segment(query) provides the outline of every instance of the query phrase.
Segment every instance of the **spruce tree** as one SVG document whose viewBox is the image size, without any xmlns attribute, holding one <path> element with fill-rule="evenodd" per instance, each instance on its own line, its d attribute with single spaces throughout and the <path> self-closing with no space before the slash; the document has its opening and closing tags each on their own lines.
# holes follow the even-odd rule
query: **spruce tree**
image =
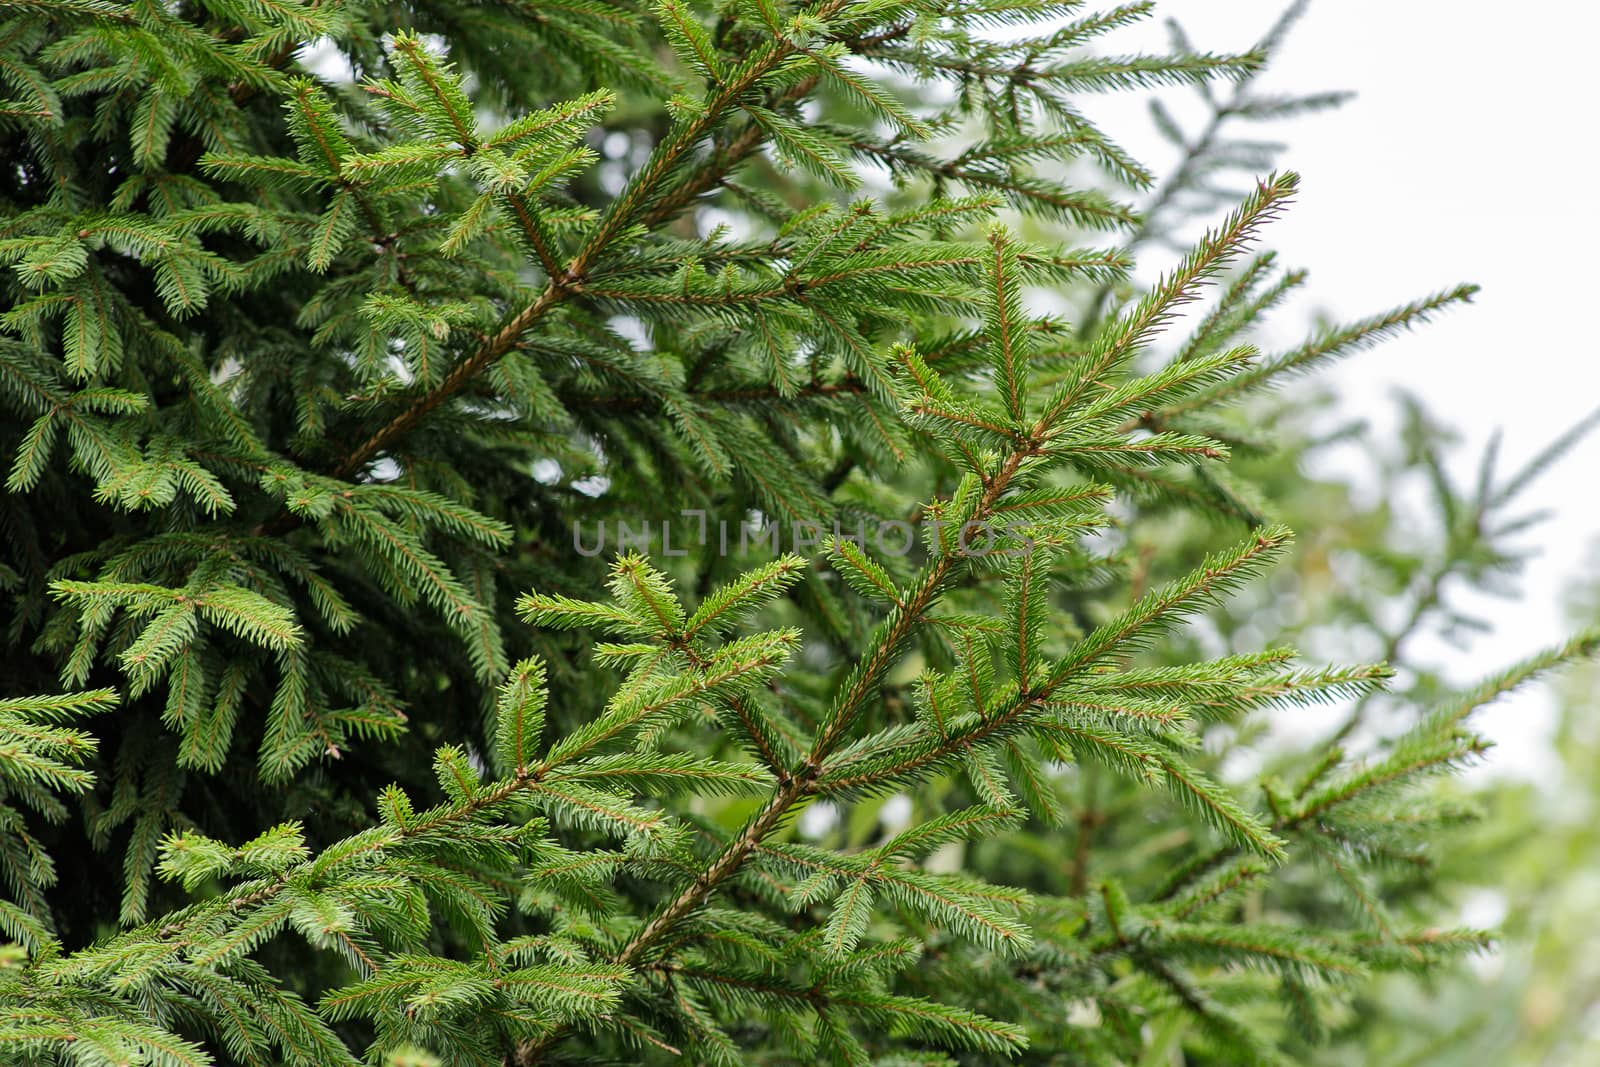
<svg viewBox="0 0 1600 1067">
<path fill-rule="evenodd" d="M 1 9 L 0 436 L 6 657 L 0 727 L 0 1030 L 5 1062 L 93 1064 L 980 1063 L 1276 1063 L 1324 1028 L 1325 1011 L 1379 972 L 1424 970 L 1485 944 L 1391 900 L 1389 872 L 1420 858 L 1459 812 L 1417 786 L 1482 754 L 1473 710 L 1600 641 L 1590 632 L 1458 694 L 1416 694 L 1404 733 L 1349 756 L 1336 744 L 1279 753 L 1259 782 L 1223 773 L 1272 718 L 1313 702 L 1377 700 L 1388 665 L 1307 663 L 1273 637 L 1223 649 L 1190 627 L 1290 555 L 1293 536 L 1251 463 L 1281 448 L 1256 417 L 1270 390 L 1469 298 L 1462 285 L 1261 354 L 1250 330 L 1303 277 L 1261 245 L 1298 186 L 1246 127 L 1338 102 L 1265 94 L 1255 80 L 1292 18 L 1240 53 L 1117 54 L 1115 31 L 1153 13 L 1148 1 L 1098 11 L 1073 0 L 555 0 L 389 5 L 352 0 L 25 0 Z M 1199 131 L 1155 113 L 1185 161 L 1159 180 L 1083 114 L 1086 94 L 1194 85 L 1212 114 Z M 1135 257 L 1205 218 L 1205 230 L 1154 283 L 1136 282 Z M 1510 494 L 1486 481 L 1476 523 Z"/>
</svg>

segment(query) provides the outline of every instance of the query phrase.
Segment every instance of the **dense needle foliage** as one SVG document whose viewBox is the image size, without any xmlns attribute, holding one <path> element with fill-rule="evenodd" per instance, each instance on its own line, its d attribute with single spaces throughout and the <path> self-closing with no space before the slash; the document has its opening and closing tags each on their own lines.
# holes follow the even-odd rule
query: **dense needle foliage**
<svg viewBox="0 0 1600 1067">
<path fill-rule="evenodd" d="M 1190 626 L 1290 552 L 1280 481 L 1250 474 L 1275 448 L 1256 399 L 1286 379 L 1394 333 L 1471 294 L 1460 286 L 1263 355 L 1245 340 L 1258 319 L 1301 281 L 1259 244 L 1298 184 L 1236 127 L 1338 102 L 1258 94 L 1253 82 L 1285 25 L 1239 54 L 1119 55 L 1115 32 L 1153 9 L 1037 0 L 541 0 L 393 5 L 354 0 L 30 0 L 0 4 L 0 457 L 4 652 L 0 755 L 0 1059 L 21 1064 L 668 1063 L 1276 1063 L 1312 1042 L 1374 972 L 1424 969 L 1484 944 L 1395 905 L 1425 893 L 1431 843 L 1461 812 L 1414 786 L 1483 752 L 1468 718 L 1479 705 L 1595 643 L 1589 634 L 1464 692 L 1411 703 L 1406 731 L 1351 759 L 1337 745 L 1279 754 L 1257 784 L 1222 775 L 1223 760 L 1296 705 L 1357 700 L 1354 733 L 1389 667 L 1307 663 L 1276 642 L 1197 641 Z M 1160 182 L 1083 114 L 1085 95 L 1196 85 L 1212 117 L 1198 132 L 1156 112 L 1185 162 Z M 1182 239 L 1199 213 L 1210 226 L 1154 284 L 1131 281 L 1135 252 Z M 1465 548 L 1538 467 L 1481 490 Z"/>
</svg>

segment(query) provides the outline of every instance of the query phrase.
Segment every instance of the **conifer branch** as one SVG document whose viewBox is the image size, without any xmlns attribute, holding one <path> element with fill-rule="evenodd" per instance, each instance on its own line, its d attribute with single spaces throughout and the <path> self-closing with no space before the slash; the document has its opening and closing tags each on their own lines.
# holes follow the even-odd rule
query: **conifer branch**
<svg viewBox="0 0 1600 1067">
<path fill-rule="evenodd" d="M 1243 618 L 1224 601 L 1280 555 L 1310 499 L 1291 479 L 1308 446 L 1232 409 L 1238 401 L 1405 328 L 1470 295 L 1463 286 L 1260 357 L 1244 336 L 1304 278 L 1247 249 L 1293 192 L 1293 175 L 1266 178 L 1166 276 L 1100 321 L 1131 256 L 1072 243 L 1086 227 L 1171 243 L 1183 218 L 1222 206 L 1222 172 L 1270 173 L 1274 146 L 1226 138 L 1221 125 L 1313 111 L 1337 98 L 1261 96 L 1252 84 L 1283 27 L 1247 53 L 1124 55 L 1101 39 L 1155 11 L 1150 0 L 1090 12 L 1075 0 L 668 0 L 639 4 L 423 5 L 400 33 L 360 5 L 216 0 L 199 21 L 157 4 L 22 4 L 0 33 L 0 135 L 10 166 L 0 185 L 0 441 L 8 451 L 0 558 L 12 692 L 0 700 L 0 942 L 0 1048 L 34 1060 L 355 1067 L 359 1060 L 913 1061 L 1062 1055 L 1099 1067 L 1170 1055 L 1255 1063 L 1326 1032 L 1324 1004 L 1375 974 L 1440 968 L 1483 937 L 1406 928 L 1442 875 L 1424 847 L 1471 814 L 1414 786 L 1480 757 L 1471 710 L 1597 646 L 1591 633 L 1458 693 L 1365 757 L 1284 751 L 1250 794 L 1218 772 L 1257 747 L 1268 712 L 1375 697 L 1389 666 L 1303 666 L 1282 646 L 1195 659 L 1180 628 L 1201 612 L 1240 647 L 1285 612 Z M 1352 499 L 1344 531 L 1416 610 L 1396 633 L 1370 598 L 1330 593 L 1338 617 L 1396 654 L 1423 624 L 1475 625 L 1448 600 L 1452 584 L 1502 585 L 1521 557 L 1509 504 L 1589 423 L 1502 482 L 1491 448 L 1472 487 L 1455 486 L 1432 423 L 1410 402 L 1398 471 L 1426 483 L 1440 517 L 1437 549 L 1383 553 L 1393 521 Z M 1198 145 L 1159 107 L 1155 121 L 1188 158 L 1168 185 L 1078 110 L 1081 93 L 1192 86 L 1216 115 Z M 1142 357 L 1213 282 L 1216 297 L 1162 366 Z M 1245 521 L 1253 533 L 1227 550 L 1192 516 Z M 1042 289 L 1089 314 L 1039 319 L 1024 300 Z M 1143 216 L 1079 171 L 1155 198 Z M 122 870 L 118 892 L 67 893 L 108 867 Z M 1008 205 L 1028 217 L 1029 243 L 994 224 Z"/>
<path fill-rule="evenodd" d="M 478 350 L 451 370 L 440 382 L 341 459 L 334 469 L 338 477 L 349 477 L 490 366 L 512 350 L 524 334 L 577 290 L 585 276 L 608 250 L 610 244 L 680 160 L 752 86 L 795 51 L 792 44 L 770 41 L 738 67 L 695 117 L 678 128 L 652 152 L 650 159 L 607 210 L 566 267 L 552 274 L 540 295 L 498 330 Z M 846 0 L 824 0 L 813 14 L 821 22 L 845 6 Z"/>
</svg>

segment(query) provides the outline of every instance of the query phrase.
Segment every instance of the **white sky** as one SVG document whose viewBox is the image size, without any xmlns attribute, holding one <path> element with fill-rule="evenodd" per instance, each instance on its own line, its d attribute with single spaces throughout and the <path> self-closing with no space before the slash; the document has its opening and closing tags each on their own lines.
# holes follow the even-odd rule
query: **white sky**
<svg viewBox="0 0 1600 1067">
<path fill-rule="evenodd" d="M 1363 316 L 1463 280 L 1484 286 L 1474 304 L 1327 370 L 1350 411 L 1368 416 L 1380 431 L 1394 427 L 1393 388 L 1404 385 L 1464 434 L 1457 467 L 1465 475 L 1494 428 L 1505 429 L 1502 471 L 1514 467 L 1600 403 L 1600 355 L 1592 322 L 1600 247 L 1600 208 L 1595 197 L 1594 42 L 1600 35 L 1600 4 L 1532 4 L 1520 9 L 1487 0 L 1323 0 L 1312 4 L 1260 86 L 1295 93 L 1349 88 L 1359 95 L 1342 108 L 1273 125 L 1270 136 L 1288 143 L 1281 164 L 1303 174 L 1299 201 L 1266 238 L 1285 264 L 1310 269 L 1309 301 L 1278 312 L 1283 344 L 1295 341 L 1315 309 L 1343 318 Z M 1559 508 L 1559 516 L 1535 535 L 1545 553 L 1530 566 L 1520 603 L 1488 602 L 1498 630 L 1463 654 L 1439 642 L 1419 642 L 1410 649 L 1444 664 L 1463 682 L 1563 638 L 1562 596 L 1600 532 L 1600 436 L 1586 441 L 1524 499 L 1525 506 Z M 1283 9 L 1282 0 L 1164 0 L 1157 14 L 1182 21 L 1197 47 L 1221 51 L 1247 48 Z M 1532 691 L 1498 703 L 1477 721 L 1500 745 L 1490 759 L 1501 770 L 1540 776 L 1551 762 L 1544 739 L 1551 717 L 1549 697 Z M 1162 171 L 1171 165 L 1173 151 L 1154 135 L 1141 104 L 1109 97 L 1087 110 L 1140 159 Z M 1165 28 L 1153 20 L 1108 40 L 1111 50 L 1164 48 Z"/>
</svg>

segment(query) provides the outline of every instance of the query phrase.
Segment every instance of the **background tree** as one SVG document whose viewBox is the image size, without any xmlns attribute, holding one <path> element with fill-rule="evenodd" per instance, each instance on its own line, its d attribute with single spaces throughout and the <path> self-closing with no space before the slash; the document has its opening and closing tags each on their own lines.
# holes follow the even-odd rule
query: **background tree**
<svg viewBox="0 0 1600 1067">
<path fill-rule="evenodd" d="M 1591 825 L 1594 744 L 1587 716 L 1594 691 L 1593 662 L 1574 670 L 1556 690 L 1556 715 L 1535 777 L 1491 766 L 1493 775 L 1440 780 L 1432 788 L 1463 817 L 1429 852 L 1391 870 L 1385 899 L 1417 916 L 1456 914 L 1495 924 L 1493 950 L 1418 981 L 1408 977 L 1376 982 L 1329 1016 L 1330 1045 L 1296 1051 L 1302 1061 L 1333 1064 L 1473 1064 L 1488 1061 L 1522 1065 L 1588 1063 L 1596 1054 L 1589 1020 L 1595 991 L 1583 916 L 1593 909 L 1595 840 Z M 1524 492 L 1595 420 L 1573 427 L 1518 470 L 1499 471 L 1497 433 L 1463 485 L 1448 475 L 1459 435 L 1440 427 L 1414 398 L 1403 397 L 1404 440 L 1372 448 L 1370 482 L 1383 486 L 1379 494 L 1351 494 L 1338 485 L 1308 481 L 1300 468 L 1318 452 L 1349 442 L 1349 431 L 1314 436 L 1270 459 L 1277 473 L 1258 472 L 1284 487 L 1273 495 L 1293 511 L 1328 517 L 1301 547 L 1297 637 L 1312 647 L 1394 648 L 1397 677 L 1390 689 L 1433 695 L 1449 689 L 1445 672 L 1422 651 L 1439 635 L 1473 651 L 1486 642 L 1490 623 L 1465 606 L 1517 595 L 1516 575 L 1539 544 L 1532 534 L 1542 516 L 1517 506 Z M 1406 728 L 1411 703 L 1386 699 L 1340 709 L 1332 729 L 1366 746 Z M 1574 587 L 1569 613 L 1576 625 L 1592 625 L 1595 615 L 1591 582 Z M 1234 601 L 1240 625 L 1247 626 L 1255 606 Z M 1528 717 L 1522 728 L 1543 731 L 1538 717 Z M 1288 405 L 1282 414 L 1297 423 L 1299 405 Z"/>
<path fill-rule="evenodd" d="M 16 944 L 0 983 L 0 1046 L 21 1063 L 881 1062 L 1278 1062 L 1375 972 L 1424 968 L 1482 945 L 1480 933 L 1437 929 L 1393 883 L 1459 813 L 1410 786 L 1482 753 L 1467 717 L 1486 700 L 1593 646 L 1592 633 L 1457 695 L 1407 685 L 1408 728 L 1366 752 L 1282 752 L 1250 788 L 1223 773 L 1278 707 L 1370 697 L 1390 668 L 1303 663 L 1272 639 L 1298 622 L 1279 609 L 1242 628 L 1211 609 L 1290 554 L 1279 479 L 1253 396 L 1470 296 L 1458 286 L 1265 356 L 1244 338 L 1299 275 L 1256 247 L 1297 186 L 1233 128 L 1333 103 L 1261 96 L 1252 82 L 1288 21 L 1246 53 L 1114 56 L 1099 39 L 1152 10 L 1023 0 L 446 4 L 46 1 L 11 5 L 0 35 L 4 395 L 6 696 L 0 706 L 0 926 Z M 1156 84 L 1201 85 L 1215 114 L 1162 184 L 1078 111 L 1080 95 Z M 1211 226 L 1155 284 L 1129 281 L 1130 254 L 1200 212 Z M 710 529 L 648 559 L 614 540 L 677 517 Z M 803 812 L 832 813 L 841 829 L 805 839 Z"/>
</svg>

